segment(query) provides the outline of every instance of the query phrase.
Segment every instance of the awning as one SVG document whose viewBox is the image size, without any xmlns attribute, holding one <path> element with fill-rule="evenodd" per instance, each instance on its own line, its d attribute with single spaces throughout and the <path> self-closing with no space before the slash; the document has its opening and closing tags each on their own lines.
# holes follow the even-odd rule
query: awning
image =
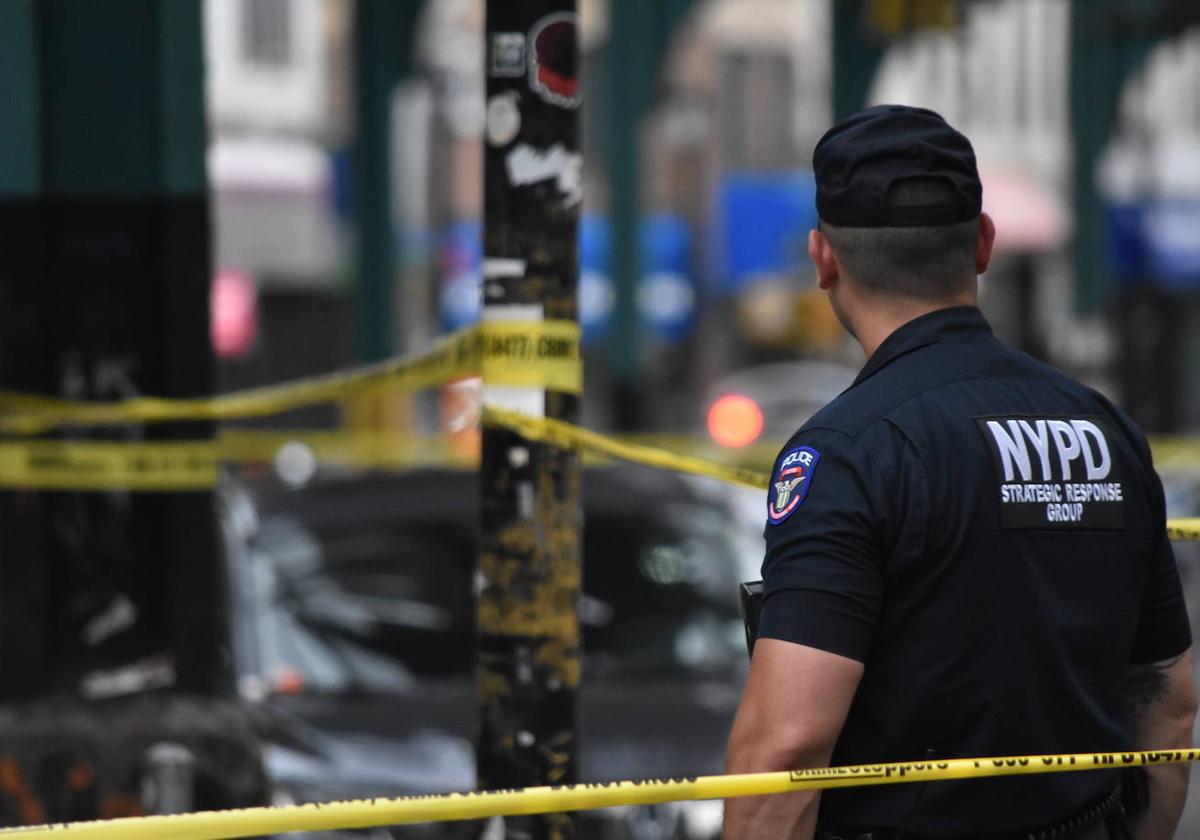
<svg viewBox="0 0 1200 840">
<path fill-rule="evenodd" d="M 996 255 L 1020 253 L 1042 253 L 1052 251 L 1063 245 L 1071 233 L 1071 222 L 1061 199 L 1034 177 L 1017 168 L 984 166 L 979 168 L 983 187 L 983 210 L 993 217 L 997 230 L 995 250 Z"/>
</svg>

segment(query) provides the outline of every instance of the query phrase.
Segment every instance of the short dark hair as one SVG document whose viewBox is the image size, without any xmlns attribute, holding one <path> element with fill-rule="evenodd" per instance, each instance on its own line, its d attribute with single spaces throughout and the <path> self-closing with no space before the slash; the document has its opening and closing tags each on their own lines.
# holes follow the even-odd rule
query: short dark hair
<svg viewBox="0 0 1200 840">
<path fill-rule="evenodd" d="M 924 300 L 938 300 L 962 291 L 975 281 L 975 255 L 980 223 L 978 217 L 969 221 L 946 225 L 890 227 L 842 227 L 820 222 L 820 229 L 828 239 L 847 272 L 870 291 L 887 295 Z M 888 202 L 891 207 L 935 205 L 944 199 L 945 191 L 952 188 L 938 178 L 911 178 L 895 183 L 889 191 Z"/>
</svg>

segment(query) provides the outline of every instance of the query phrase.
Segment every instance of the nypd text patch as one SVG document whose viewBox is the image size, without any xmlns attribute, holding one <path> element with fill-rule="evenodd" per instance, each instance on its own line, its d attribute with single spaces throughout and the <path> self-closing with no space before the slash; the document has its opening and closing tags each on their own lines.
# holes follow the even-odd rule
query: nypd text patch
<svg viewBox="0 0 1200 840">
<path fill-rule="evenodd" d="M 812 476 L 820 459 L 820 453 L 810 447 L 803 446 L 788 451 L 780 458 L 778 467 L 773 475 L 768 493 L 768 523 L 774 525 L 779 524 L 788 518 L 803 501 L 808 492 Z"/>
<path fill-rule="evenodd" d="M 1100 417 L 1046 417 L 1010 415 L 974 418 L 992 454 L 996 481 L 995 492 L 1000 508 L 1001 526 L 1006 529 L 1083 529 L 1116 530 L 1125 527 L 1124 486 L 1118 461 L 1110 443 L 1114 438 L 1107 423 Z"/>
</svg>

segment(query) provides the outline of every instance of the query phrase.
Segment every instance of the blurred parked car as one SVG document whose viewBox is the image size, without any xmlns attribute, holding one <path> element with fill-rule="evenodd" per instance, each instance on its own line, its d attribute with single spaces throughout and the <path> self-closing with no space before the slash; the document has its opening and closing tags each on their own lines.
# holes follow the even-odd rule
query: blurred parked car
<svg viewBox="0 0 1200 840">
<path fill-rule="evenodd" d="M 475 688 L 472 673 L 474 626 L 472 583 L 478 541 L 479 483 L 475 473 L 427 470 L 315 483 L 304 490 L 226 488 L 222 504 L 235 602 L 235 651 L 242 693 L 259 713 L 268 743 L 266 762 L 278 804 L 473 789 L 474 783 Z M 585 660 L 580 699 L 580 780 L 594 780 L 721 773 L 724 743 L 739 698 L 746 662 L 736 599 L 739 543 L 725 487 L 635 467 L 586 468 L 584 473 L 584 594 L 580 606 Z M 598 840 L 695 840 L 720 837 L 721 803 L 675 803 L 647 808 L 606 809 L 582 815 L 583 837 Z M 441 825 L 396 827 L 367 836 L 392 838 L 465 836 L 466 828 Z"/>
</svg>

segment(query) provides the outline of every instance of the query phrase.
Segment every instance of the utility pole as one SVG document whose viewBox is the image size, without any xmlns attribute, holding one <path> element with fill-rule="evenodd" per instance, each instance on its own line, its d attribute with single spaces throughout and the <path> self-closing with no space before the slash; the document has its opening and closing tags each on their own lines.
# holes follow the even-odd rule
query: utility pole
<svg viewBox="0 0 1200 840">
<path fill-rule="evenodd" d="M 478 627 L 479 714 L 478 782 L 481 789 L 569 783 L 576 775 L 576 690 L 581 676 L 577 606 L 581 579 L 580 534 L 580 469 L 578 455 L 485 424 L 482 436 L 482 543 L 479 564 Z M 582 182 L 577 122 L 581 91 L 578 69 L 578 18 L 575 0 L 488 0 L 486 34 L 485 213 L 483 243 L 483 320 L 577 320 L 577 228 Z M 578 421 L 579 397 L 551 390 L 491 386 L 484 372 L 484 404 L 518 410 L 532 416 Z M 558 840 L 576 836 L 571 816 L 559 814 L 508 819 L 507 837 Z"/>
</svg>

